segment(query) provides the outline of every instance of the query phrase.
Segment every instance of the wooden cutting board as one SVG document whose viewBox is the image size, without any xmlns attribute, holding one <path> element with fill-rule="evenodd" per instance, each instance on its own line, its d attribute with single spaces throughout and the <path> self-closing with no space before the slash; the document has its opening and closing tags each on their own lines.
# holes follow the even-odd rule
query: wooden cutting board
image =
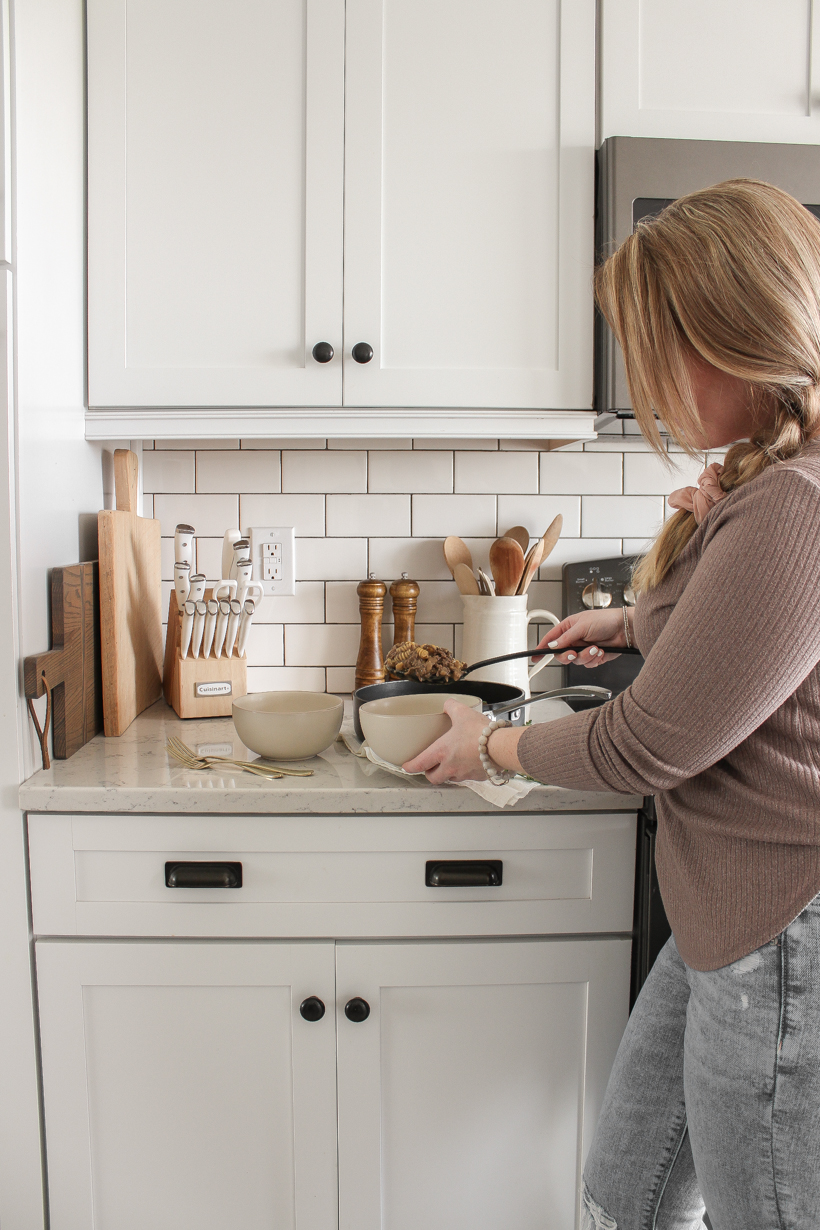
<svg viewBox="0 0 820 1230">
<path fill-rule="evenodd" d="M 98 568 L 96 561 L 51 570 L 51 600 L 52 650 L 26 657 L 24 661 L 24 691 L 27 698 L 35 699 L 45 694 L 46 684 L 52 693 L 52 738 L 55 758 L 66 759 L 92 738 L 103 727 L 101 689 Z"/>
<path fill-rule="evenodd" d="M 136 453 L 119 448 L 114 454 L 116 509 L 98 513 L 101 639 L 104 724 L 105 736 L 119 736 L 129 726 L 136 716 L 159 698 L 162 692 L 162 657 L 160 521 L 137 516 L 138 460 Z"/>
</svg>

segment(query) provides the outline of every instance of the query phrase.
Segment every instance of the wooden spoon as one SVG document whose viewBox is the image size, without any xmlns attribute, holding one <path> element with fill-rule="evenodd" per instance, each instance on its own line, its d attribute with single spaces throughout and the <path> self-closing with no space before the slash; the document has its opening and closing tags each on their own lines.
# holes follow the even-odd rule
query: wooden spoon
<svg viewBox="0 0 820 1230">
<path fill-rule="evenodd" d="M 516 591 L 517 594 L 525 594 L 535 573 L 552 551 L 559 540 L 563 524 L 563 518 L 560 513 L 552 522 L 543 536 L 528 552 L 521 578 Z"/>
<path fill-rule="evenodd" d="M 523 572 L 524 564 L 524 553 L 519 542 L 511 538 L 503 537 L 495 540 L 490 549 L 489 560 L 497 596 L 514 596 Z"/>
<path fill-rule="evenodd" d="M 444 540 L 443 547 L 445 560 L 450 571 L 455 577 L 455 568 L 458 563 L 464 563 L 472 572 L 473 564 L 470 550 L 459 536 L 449 536 Z"/>
<path fill-rule="evenodd" d="M 515 526 L 506 531 L 502 537 L 511 538 L 518 542 L 526 557 L 530 544 L 530 535 L 528 530 L 522 526 Z"/>
<path fill-rule="evenodd" d="M 471 568 L 465 562 L 456 562 L 454 570 L 454 578 L 459 590 L 462 594 L 473 595 L 480 595 L 480 590 L 478 582 Z"/>
</svg>

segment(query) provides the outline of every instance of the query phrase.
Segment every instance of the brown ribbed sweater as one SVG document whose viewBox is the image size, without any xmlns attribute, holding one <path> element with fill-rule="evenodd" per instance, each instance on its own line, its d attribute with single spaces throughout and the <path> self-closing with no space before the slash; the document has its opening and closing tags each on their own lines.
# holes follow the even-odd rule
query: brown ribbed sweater
<svg viewBox="0 0 820 1230">
<path fill-rule="evenodd" d="M 657 794 L 658 815 L 657 866 L 663 900 L 681 956 L 693 969 L 710 970 L 727 965 L 777 936 L 820 890 L 820 444 L 812 444 L 795 460 L 774 465 L 721 501 L 707 516 L 658 588 L 640 598 L 635 614 L 635 637 L 647 660 L 631 687 L 599 708 L 526 729 L 517 747 L 524 770 L 540 781 L 571 788 Z"/>
</svg>

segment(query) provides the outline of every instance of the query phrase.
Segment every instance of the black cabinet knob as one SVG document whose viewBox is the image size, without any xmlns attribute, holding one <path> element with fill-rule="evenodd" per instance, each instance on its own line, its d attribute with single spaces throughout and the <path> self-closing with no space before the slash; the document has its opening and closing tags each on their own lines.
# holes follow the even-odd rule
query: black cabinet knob
<svg viewBox="0 0 820 1230">
<path fill-rule="evenodd" d="M 345 1014 L 348 1020 L 355 1023 L 360 1023 L 366 1020 L 370 1014 L 370 1007 L 366 1000 L 359 997 L 353 997 L 345 1006 Z"/>
<path fill-rule="evenodd" d="M 304 1000 L 300 1006 L 300 1014 L 306 1021 L 315 1022 L 321 1020 L 325 1014 L 326 1009 L 322 1000 L 315 996 L 310 996 Z"/>
<path fill-rule="evenodd" d="M 359 342 L 352 347 L 352 357 L 357 363 L 366 364 L 372 360 L 374 352 L 371 345 L 365 342 Z"/>
<path fill-rule="evenodd" d="M 315 361 L 322 364 L 330 362 L 334 356 L 334 347 L 328 342 L 319 342 L 313 347 L 312 354 Z"/>
</svg>

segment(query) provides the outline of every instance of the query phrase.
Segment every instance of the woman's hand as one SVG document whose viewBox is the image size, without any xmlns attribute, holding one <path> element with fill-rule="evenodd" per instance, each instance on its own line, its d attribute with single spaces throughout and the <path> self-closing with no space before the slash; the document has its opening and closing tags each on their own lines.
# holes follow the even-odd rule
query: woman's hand
<svg viewBox="0 0 820 1230">
<path fill-rule="evenodd" d="M 616 657 L 618 650 L 627 648 L 623 618 L 623 607 L 585 611 L 568 617 L 550 631 L 538 645 L 538 649 L 550 650 L 555 653 L 555 663 L 595 667 Z M 572 649 L 580 642 L 591 643 L 591 647 L 582 650 Z M 627 616 L 630 621 L 630 636 L 632 627 L 632 609 L 627 607 Z M 608 648 L 615 652 L 605 652 Z"/>
<path fill-rule="evenodd" d="M 413 759 L 401 766 L 408 773 L 424 772 L 431 783 L 438 784 L 448 781 L 485 780 L 485 772 L 479 757 L 479 739 L 484 728 L 491 720 L 490 716 L 453 700 L 444 702 L 444 712 L 451 718 L 452 729 Z M 500 766 L 521 771 L 515 750 L 522 728 L 504 728 L 493 735 L 491 757 L 501 756 Z M 511 745 L 502 752 L 495 746 L 503 735 L 505 744 Z"/>
</svg>

